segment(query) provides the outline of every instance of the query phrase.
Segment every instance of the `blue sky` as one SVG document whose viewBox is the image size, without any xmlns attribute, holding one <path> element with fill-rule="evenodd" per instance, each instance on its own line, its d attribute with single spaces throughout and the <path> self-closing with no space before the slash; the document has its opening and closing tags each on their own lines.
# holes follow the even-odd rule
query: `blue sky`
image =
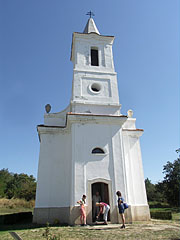
<svg viewBox="0 0 180 240">
<path fill-rule="evenodd" d="M 51 104 L 53 113 L 63 110 L 70 102 L 73 71 L 73 67 L 70 61 L 71 41 L 73 32 L 82 32 L 88 19 L 87 12 L 91 9 L 95 14 L 94 19 L 99 31 L 103 35 L 115 35 L 115 40 L 113 49 L 115 68 L 118 75 L 119 94 L 122 107 L 121 114 L 126 114 L 128 109 L 133 109 L 137 128 L 144 128 L 144 133 L 141 139 L 141 145 L 145 179 L 149 178 L 154 183 L 162 180 L 164 175 L 162 174 L 163 166 L 169 161 L 174 161 L 177 157 L 176 149 L 180 147 L 179 130 L 179 63 L 179 40 L 180 4 L 178 0 L 115 0 L 111 1 L 103 0 L 93 0 L 89 1 L 81 0 L 74 1 L 46 0 L 0 0 L 0 101 L 1 105 L 0 122 L 0 169 L 7 168 L 12 172 L 32 174 L 37 178 L 37 173 L 39 153 L 39 143 L 36 126 L 43 123 L 44 107 L 47 103 Z"/>
</svg>

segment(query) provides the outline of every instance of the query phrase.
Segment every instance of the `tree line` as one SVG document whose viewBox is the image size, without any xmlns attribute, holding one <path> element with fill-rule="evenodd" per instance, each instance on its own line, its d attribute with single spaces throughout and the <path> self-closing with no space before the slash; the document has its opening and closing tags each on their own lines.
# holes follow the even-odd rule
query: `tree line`
<svg viewBox="0 0 180 240">
<path fill-rule="evenodd" d="M 179 192 L 180 184 L 180 157 L 172 163 L 168 161 L 166 165 L 163 166 L 164 180 L 155 184 L 151 183 L 151 180 L 145 178 L 145 183 L 148 201 L 149 202 L 167 203 L 171 206 L 175 206 L 175 207 L 179 206 L 180 200 L 179 202 L 180 190 Z M 15 173 L 10 173 L 7 168 L 0 170 L 0 198 L 4 198 L 4 197 L 9 199 L 14 198 L 22 198 L 28 201 L 34 199 L 35 199 L 36 187 L 36 180 L 32 175 L 28 176 L 28 175 L 23 173 L 19 174 Z"/>
<path fill-rule="evenodd" d="M 35 199 L 36 187 L 36 180 L 33 176 L 33 175 L 28 176 L 28 175 L 23 173 L 19 174 L 15 173 L 11 173 L 7 170 L 9 169 L 3 169 L 1 170 L 0 171 L 0 198 L 9 198 L 7 199 L 16 198 L 22 198 L 27 200 L 28 201 L 30 200 Z"/>
<path fill-rule="evenodd" d="M 168 161 L 166 165 L 163 166 L 163 174 L 165 174 L 163 181 L 159 182 L 156 184 L 151 183 L 151 180 L 147 179 L 145 179 L 145 183 L 147 195 L 148 202 L 152 202 L 165 203 L 170 204 L 168 205 L 176 207 L 180 206 L 180 158 L 179 158 L 172 163 Z"/>
</svg>

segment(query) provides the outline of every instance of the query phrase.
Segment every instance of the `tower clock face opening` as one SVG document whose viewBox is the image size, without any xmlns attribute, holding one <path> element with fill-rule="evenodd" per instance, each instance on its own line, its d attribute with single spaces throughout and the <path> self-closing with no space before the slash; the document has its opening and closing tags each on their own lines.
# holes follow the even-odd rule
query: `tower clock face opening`
<svg viewBox="0 0 180 240">
<path fill-rule="evenodd" d="M 91 91 L 95 93 L 99 93 L 101 89 L 101 86 L 99 84 L 95 83 L 93 83 L 90 87 Z"/>
</svg>

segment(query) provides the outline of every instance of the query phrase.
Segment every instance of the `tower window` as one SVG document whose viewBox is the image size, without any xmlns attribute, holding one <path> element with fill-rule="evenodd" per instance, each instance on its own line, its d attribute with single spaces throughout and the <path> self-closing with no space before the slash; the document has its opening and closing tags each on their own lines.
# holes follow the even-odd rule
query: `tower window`
<svg viewBox="0 0 180 240">
<path fill-rule="evenodd" d="M 95 148 L 92 150 L 92 154 L 104 154 L 105 153 L 103 149 L 99 148 Z"/>
<path fill-rule="evenodd" d="M 91 90 L 96 93 L 97 93 L 101 90 L 101 86 L 99 84 L 95 83 L 94 82 L 91 86 Z"/>
<path fill-rule="evenodd" d="M 98 49 L 91 48 L 91 65 L 94 66 L 99 66 L 98 53 Z"/>
</svg>

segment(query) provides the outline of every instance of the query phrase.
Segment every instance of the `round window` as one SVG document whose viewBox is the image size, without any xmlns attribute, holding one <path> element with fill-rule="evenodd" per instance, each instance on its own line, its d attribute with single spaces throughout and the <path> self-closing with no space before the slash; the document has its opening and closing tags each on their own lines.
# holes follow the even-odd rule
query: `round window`
<svg viewBox="0 0 180 240">
<path fill-rule="evenodd" d="M 101 90 L 101 86 L 99 84 L 95 83 L 93 83 L 90 88 L 91 88 L 91 90 L 96 93 L 97 93 Z"/>
</svg>

